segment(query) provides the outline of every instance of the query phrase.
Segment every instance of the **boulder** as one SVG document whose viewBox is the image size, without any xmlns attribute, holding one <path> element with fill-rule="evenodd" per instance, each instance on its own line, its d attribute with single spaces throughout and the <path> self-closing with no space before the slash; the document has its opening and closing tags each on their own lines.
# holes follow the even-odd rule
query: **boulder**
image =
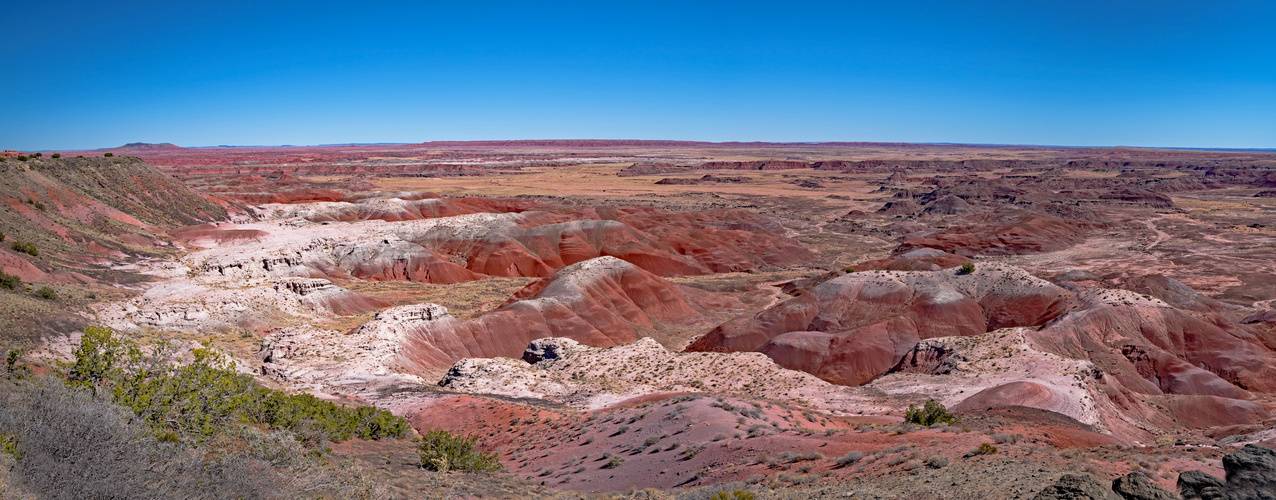
<svg viewBox="0 0 1276 500">
<path fill-rule="evenodd" d="M 1189 470 L 1181 473 L 1177 481 L 1180 494 L 1184 500 L 1222 500 L 1226 484 L 1223 480 L 1197 470 Z"/>
<path fill-rule="evenodd" d="M 1226 476 L 1226 491 L 1225 498 L 1229 500 L 1276 500 L 1276 450 L 1251 444 L 1238 451 L 1225 456 L 1222 461 Z"/>
<path fill-rule="evenodd" d="M 1174 494 L 1159 487 L 1152 483 L 1144 473 L 1135 471 L 1113 481 L 1111 489 L 1125 500 L 1178 500 Z"/>
<path fill-rule="evenodd" d="M 1063 476 L 1054 484 L 1046 488 L 1035 496 L 1033 500 L 1123 500 L 1108 487 L 1089 475 L 1078 475 L 1068 474 Z"/>
</svg>

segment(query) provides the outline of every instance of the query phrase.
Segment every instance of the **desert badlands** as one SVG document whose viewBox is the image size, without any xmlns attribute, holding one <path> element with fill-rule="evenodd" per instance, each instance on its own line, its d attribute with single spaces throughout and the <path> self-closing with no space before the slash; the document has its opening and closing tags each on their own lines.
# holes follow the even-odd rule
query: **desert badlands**
<svg viewBox="0 0 1276 500">
<path fill-rule="evenodd" d="M 493 141 L 364 146 L 189 149 L 162 143 L 0 158 L 0 285 L 0 349 L 10 354 L 2 390 L 11 394 L 0 416 L 0 487 L 14 486 L 4 498 L 39 498 L 42 487 L 69 494 L 78 478 L 34 470 L 46 463 L 172 459 L 167 464 L 112 471 L 120 489 L 173 483 L 176 474 L 238 474 L 236 487 L 200 483 L 198 496 L 435 498 L 1276 499 L 1276 170 L 1276 152 L 851 143 L 710 143 L 663 141 Z M 185 409 L 162 408 L 133 394 L 113 341 L 173 370 L 211 360 L 257 394 L 390 412 L 357 424 L 353 435 L 321 435 L 279 417 L 229 411 L 189 428 Z M 66 419 L 104 418 L 121 434 L 103 458 L 31 441 L 38 418 L 55 419 L 64 409 Z M 489 462 L 485 472 L 467 472 L 453 455 L 441 466 L 422 449 L 440 435 L 459 437 Z M 46 380 L 59 377 L 130 403 L 109 412 Z M 225 457 L 250 457 L 254 467 L 233 469 Z M 66 408 L 31 403 L 39 395 Z"/>
</svg>

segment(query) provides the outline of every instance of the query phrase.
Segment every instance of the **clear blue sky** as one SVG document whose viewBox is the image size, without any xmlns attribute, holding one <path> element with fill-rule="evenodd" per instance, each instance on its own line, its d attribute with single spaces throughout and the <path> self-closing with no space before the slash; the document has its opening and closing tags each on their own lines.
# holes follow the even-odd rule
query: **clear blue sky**
<svg viewBox="0 0 1276 500">
<path fill-rule="evenodd" d="M 374 2 L 70 2 L 14 0 L 0 4 L 0 148 L 28 150 L 112 147 L 128 142 L 170 142 L 187 146 L 548 138 L 606 138 L 767 141 L 878 141 L 1276 148 L 1276 1 L 1145 1 L 1027 0 L 995 2 L 565 2 L 559 3 L 413 2 L 395 6 Z"/>
</svg>

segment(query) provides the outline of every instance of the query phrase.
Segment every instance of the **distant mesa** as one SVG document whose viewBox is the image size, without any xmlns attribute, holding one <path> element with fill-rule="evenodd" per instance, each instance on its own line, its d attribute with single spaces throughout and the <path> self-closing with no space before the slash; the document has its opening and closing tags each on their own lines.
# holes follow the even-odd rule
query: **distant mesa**
<svg viewBox="0 0 1276 500">
<path fill-rule="evenodd" d="M 185 148 L 169 143 L 154 143 L 134 142 L 115 148 L 111 148 L 115 151 L 147 151 L 170 150 L 184 150 Z"/>
</svg>

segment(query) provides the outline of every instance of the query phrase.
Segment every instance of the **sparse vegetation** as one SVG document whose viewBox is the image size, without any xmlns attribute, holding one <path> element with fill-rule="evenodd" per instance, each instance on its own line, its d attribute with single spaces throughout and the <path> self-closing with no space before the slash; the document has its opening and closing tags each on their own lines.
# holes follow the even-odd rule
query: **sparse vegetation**
<svg viewBox="0 0 1276 500">
<path fill-rule="evenodd" d="M 286 431 L 267 431 L 241 426 L 229 427 L 215 439 L 204 443 L 182 442 L 156 435 L 151 427 L 131 416 L 131 411 L 112 403 L 108 396 L 66 385 L 57 375 L 18 381 L 0 378 L 0 451 L 15 458 L 8 467 L 9 478 L 22 489 L 5 493 L 27 493 L 36 498 L 379 498 L 387 494 L 350 464 L 329 463 L 323 454 L 305 447 Z"/>
<path fill-rule="evenodd" d="M 185 437 L 199 441 L 207 440 L 239 420 L 293 431 L 304 442 L 316 446 L 324 440 L 341 441 L 355 436 L 365 439 L 405 436 L 408 428 L 406 421 L 385 411 L 369 407 L 348 408 L 307 395 L 290 395 L 261 387 L 249 376 L 236 372 L 228 358 L 206 346 L 192 350 L 193 362 L 186 364 L 166 363 L 177 353 L 171 344 L 161 341 L 146 352 L 138 345 L 119 336 L 110 328 L 90 326 L 73 352 L 74 361 L 63 366 L 69 384 L 110 396 L 117 403 L 127 407 L 158 430 L 176 432 Z"/>
<path fill-rule="evenodd" d="M 940 423 L 951 425 L 957 424 L 961 419 L 957 416 L 948 412 L 946 408 L 940 403 L 934 400 L 929 400 L 925 403 L 923 408 L 919 409 L 914 405 L 910 405 L 904 416 L 905 422 L 911 423 L 924 426 L 928 426 Z"/>
<path fill-rule="evenodd" d="M 949 465 L 949 461 L 946 457 L 940 456 L 931 456 L 926 458 L 924 462 L 926 466 L 937 469 L 945 467 Z"/>
<path fill-rule="evenodd" d="M 18 276 L 5 273 L 0 270 L 0 287 L 6 288 L 11 290 L 15 289 L 21 284 L 21 280 Z"/>
<path fill-rule="evenodd" d="M 5 356 L 5 368 L 4 377 L 13 380 L 22 380 L 32 376 L 32 370 L 27 366 L 18 363 L 24 354 L 24 350 L 20 349 L 10 349 Z"/>
<path fill-rule="evenodd" d="M 113 153 L 108 152 L 104 154 L 104 157 L 113 157 Z"/>
<path fill-rule="evenodd" d="M 851 451 L 842 456 L 837 458 L 835 462 L 838 467 L 844 467 L 855 463 L 864 458 L 865 454 L 857 451 Z"/>
<path fill-rule="evenodd" d="M 55 290 L 48 286 L 44 286 L 35 291 L 35 295 L 43 299 L 50 300 L 57 300 L 59 297 Z"/>
<path fill-rule="evenodd" d="M 39 256 L 39 252 L 35 245 L 33 244 L 15 240 L 11 245 L 12 249 L 19 252 L 26 253 L 32 256 Z"/>
<path fill-rule="evenodd" d="M 61 158 L 61 154 L 59 153 L 54 153 L 50 156 L 55 159 Z"/>
<path fill-rule="evenodd" d="M 960 267 L 959 273 L 964 275 L 973 273 L 975 270 L 975 266 L 972 262 L 963 263 Z"/>
<path fill-rule="evenodd" d="M 483 452 L 474 447 L 479 436 L 459 436 L 442 429 L 429 430 L 423 438 L 418 450 L 423 466 L 431 471 L 446 472 L 452 470 L 468 472 L 494 472 L 503 469 L 496 452 Z"/>
<path fill-rule="evenodd" d="M 617 456 L 613 456 L 608 459 L 608 462 L 602 467 L 605 469 L 613 469 L 617 468 L 625 462 L 624 458 Z"/>
<path fill-rule="evenodd" d="M 974 456 L 975 455 L 988 455 L 997 453 L 998 451 L 997 447 L 989 443 L 982 443 L 975 449 L 971 451 L 968 455 Z"/>
<path fill-rule="evenodd" d="M 29 158 L 27 156 L 23 155 L 19 155 L 17 158 L 18 160 L 23 162 L 28 161 Z"/>
<path fill-rule="evenodd" d="M 711 500 L 754 500 L 758 498 L 755 493 L 737 488 L 729 491 L 720 491 L 708 498 Z"/>
</svg>

